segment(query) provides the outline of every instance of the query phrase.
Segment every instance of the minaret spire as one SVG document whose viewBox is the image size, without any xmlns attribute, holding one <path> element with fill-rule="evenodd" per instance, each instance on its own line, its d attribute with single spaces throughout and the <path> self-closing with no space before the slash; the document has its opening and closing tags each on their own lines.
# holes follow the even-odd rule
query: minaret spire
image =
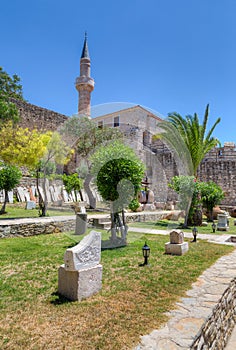
<svg viewBox="0 0 236 350">
<path fill-rule="evenodd" d="M 79 93 L 79 100 L 78 113 L 80 116 L 84 115 L 88 117 L 90 117 L 90 109 L 91 92 L 93 91 L 94 87 L 94 81 L 90 76 L 90 59 L 89 55 L 87 38 L 87 34 L 85 31 L 85 37 L 80 62 L 80 76 L 76 78 L 76 82 L 75 84 L 77 89 Z"/>
<path fill-rule="evenodd" d="M 85 36 L 83 49 L 82 51 L 81 58 L 86 58 L 90 59 L 89 54 L 87 40 L 87 32 L 85 32 Z"/>
</svg>

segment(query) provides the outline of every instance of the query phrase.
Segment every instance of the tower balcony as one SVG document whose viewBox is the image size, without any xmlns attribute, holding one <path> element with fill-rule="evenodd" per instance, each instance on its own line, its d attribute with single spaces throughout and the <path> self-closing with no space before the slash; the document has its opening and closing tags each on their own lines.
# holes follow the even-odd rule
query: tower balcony
<svg viewBox="0 0 236 350">
<path fill-rule="evenodd" d="M 78 91 L 80 89 L 80 85 L 82 88 L 82 86 L 86 86 L 90 87 L 91 91 L 94 89 L 94 80 L 90 77 L 85 76 L 81 76 L 76 78 L 75 85 Z"/>
</svg>

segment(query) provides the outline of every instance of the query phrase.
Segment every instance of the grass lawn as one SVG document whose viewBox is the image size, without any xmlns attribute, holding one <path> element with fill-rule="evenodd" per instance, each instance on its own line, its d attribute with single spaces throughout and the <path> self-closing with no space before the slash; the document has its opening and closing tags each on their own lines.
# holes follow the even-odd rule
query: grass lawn
<svg viewBox="0 0 236 350">
<path fill-rule="evenodd" d="M 139 222 L 129 223 L 129 226 L 143 228 L 155 229 L 160 230 L 170 230 L 175 228 L 180 229 L 186 232 L 192 232 L 192 227 L 186 228 L 182 228 L 183 220 L 179 221 L 161 220 L 160 220 L 153 222 L 154 221 Z M 236 235 L 236 227 L 234 223 L 235 218 L 230 218 L 229 221 L 229 230 L 227 231 L 215 231 L 215 234 L 232 234 Z M 213 234 L 212 227 L 212 223 L 210 222 L 209 221 L 208 226 L 204 227 L 205 226 L 197 227 L 199 233 Z M 217 224 L 217 221 L 214 222 Z"/>
<path fill-rule="evenodd" d="M 118 249 L 102 251 L 103 279 L 103 286 L 101 291 L 92 297 L 81 302 L 70 302 L 57 295 L 58 268 L 63 262 L 63 255 L 66 249 L 76 243 L 71 234 L 60 233 L 23 238 L 0 239 L 0 349 L 29 350 L 63 350 L 117 350 L 130 349 L 139 342 L 139 336 L 148 333 L 162 325 L 167 319 L 164 313 L 174 307 L 174 303 L 191 288 L 191 284 L 204 270 L 210 266 L 221 256 L 230 253 L 234 248 L 230 246 L 211 244 L 204 241 L 199 241 L 195 244 L 190 244 L 190 250 L 183 256 L 170 256 L 164 254 L 164 245 L 168 240 L 169 236 L 145 235 L 137 233 L 129 233 L 129 246 Z M 150 266 L 139 267 L 139 263 L 143 263 L 142 248 L 146 239 L 151 249 Z"/>
<path fill-rule="evenodd" d="M 6 214 L 0 215 L 0 221 L 1 223 L 1 219 L 5 219 L 24 218 L 38 218 L 39 216 L 39 212 L 38 208 L 34 209 L 27 210 L 25 209 L 26 203 L 16 203 L 14 204 L 7 204 L 6 210 L 7 212 Z M 75 214 L 74 210 L 69 208 L 69 207 L 64 206 L 61 210 L 57 208 L 49 207 L 48 211 L 47 212 L 47 216 L 51 217 L 52 216 L 62 216 L 73 215 Z M 93 211 L 87 210 L 88 215 L 89 214 L 109 214 L 109 212 L 101 209 L 99 210 L 91 210 Z"/>
<path fill-rule="evenodd" d="M 39 212 L 37 208 L 28 210 L 25 209 L 26 203 L 17 203 L 13 204 L 7 204 L 6 209 L 7 214 L 0 215 L 0 222 L 1 220 L 2 219 L 23 218 L 38 218 L 39 216 Z M 47 215 L 48 216 L 59 216 L 70 215 L 74 215 L 74 211 L 69 209 L 65 211 L 55 210 L 48 210 Z"/>
</svg>

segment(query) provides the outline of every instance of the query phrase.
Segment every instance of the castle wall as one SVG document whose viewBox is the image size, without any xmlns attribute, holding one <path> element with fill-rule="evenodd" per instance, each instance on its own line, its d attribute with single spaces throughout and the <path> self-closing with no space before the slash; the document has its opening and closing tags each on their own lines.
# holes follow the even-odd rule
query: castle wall
<svg viewBox="0 0 236 350">
<path fill-rule="evenodd" d="M 235 145 L 230 143 L 226 143 L 224 147 L 217 147 L 212 150 L 208 153 L 203 161 L 200 166 L 199 171 L 199 179 L 202 181 L 213 181 L 218 184 L 222 188 L 225 193 L 225 199 L 221 201 L 223 205 L 236 206 L 236 150 Z"/>
<path fill-rule="evenodd" d="M 12 99 L 11 100 L 16 106 L 19 112 L 20 118 L 20 126 L 24 128 L 29 128 L 30 130 L 37 129 L 43 131 L 49 131 L 47 130 L 53 131 L 57 130 L 68 118 L 68 116 L 43 108 L 37 106 L 20 100 Z"/>
</svg>

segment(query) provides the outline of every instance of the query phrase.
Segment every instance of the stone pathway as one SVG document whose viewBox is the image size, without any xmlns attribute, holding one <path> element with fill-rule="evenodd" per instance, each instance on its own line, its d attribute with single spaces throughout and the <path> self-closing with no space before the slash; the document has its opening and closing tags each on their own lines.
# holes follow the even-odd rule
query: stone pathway
<svg viewBox="0 0 236 350">
<path fill-rule="evenodd" d="M 191 290 L 187 291 L 186 295 L 176 304 L 176 308 L 167 314 L 170 318 L 166 325 L 162 328 L 157 330 L 153 330 L 150 334 L 142 336 L 140 344 L 133 350 L 185 350 L 189 349 L 196 335 L 201 327 L 212 313 L 212 310 L 219 300 L 221 296 L 236 275 L 236 250 L 230 254 L 222 257 L 212 266 L 203 273 L 192 286 Z M 226 234 L 220 235 L 214 235 L 198 234 L 197 239 L 206 239 L 211 242 L 225 244 L 236 245 L 229 242 L 224 242 L 231 236 Z M 169 234 L 169 231 L 164 231 L 152 229 L 146 229 L 130 227 L 128 231 L 133 231 L 154 234 L 160 234 L 164 235 Z M 236 327 L 232 333 L 225 350 L 236 350 Z M 185 237 L 193 238 L 192 233 L 184 233 Z"/>
<path fill-rule="evenodd" d="M 236 246 L 236 243 L 233 243 L 228 241 L 232 235 L 230 234 L 223 234 L 219 235 L 209 234 L 201 234 L 197 233 L 197 239 L 201 239 L 206 240 L 210 242 L 221 244 L 231 245 Z M 137 232 L 149 234 L 169 235 L 169 234 L 171 230 L 161 230 L 142 228 L 132 227 L 130 223 L 129 225 L 129 231 L 133 232 Z M 193 239 L 193 234 L 189 232 L 184 232 L 184 237 Z"/>
</svg>

